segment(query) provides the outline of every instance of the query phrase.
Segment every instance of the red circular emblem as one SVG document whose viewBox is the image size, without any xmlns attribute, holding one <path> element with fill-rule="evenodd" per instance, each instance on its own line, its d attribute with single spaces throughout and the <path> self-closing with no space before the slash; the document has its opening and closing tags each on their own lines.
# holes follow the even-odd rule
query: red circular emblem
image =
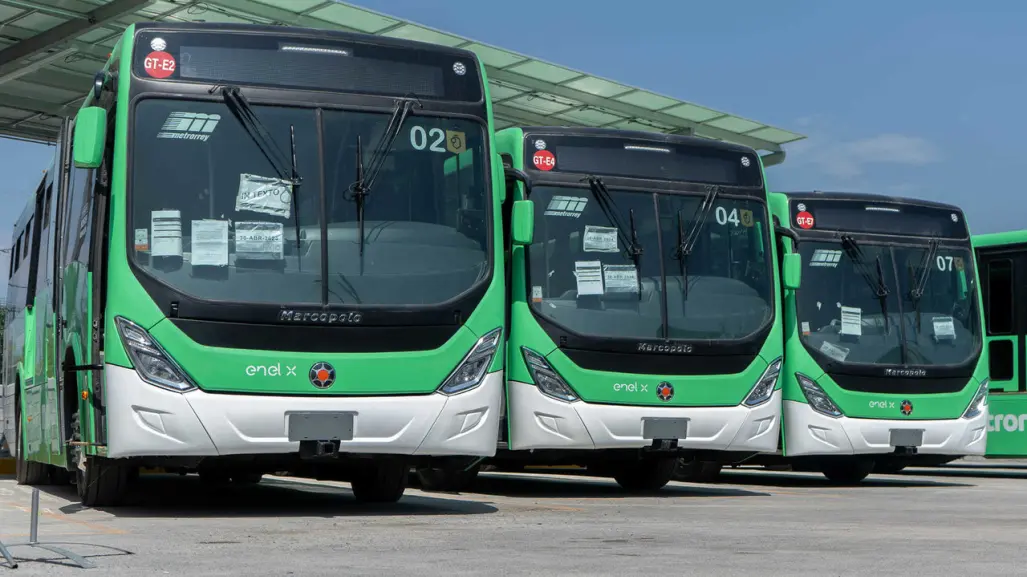
<svg viewBox="0 0 1027 577">
<path fill-rule="evenodd" d="M 146 73 L 152 77 L 160 79 L 166 78 L 173 74 L 176 68 L 176 61 L 172 55 L 163 51 L 155 51 L 148 54 L 144 60 L 144 69 Z"/>
<path fill-rule="evenodd" d="M 555 156 L 553 153 L 547 150 L 538 150 L 533 156 L 533 163 L 536 169 L 544 171 L 552 170 L 555 166 L 556 161 Z"/>
<path fill-rule="evenodd" d="M 813 228 L 814 224 L 814 219 L 811 213 L 806 211 L 802 211 L 797 214 L 796 219 L 796 224 L 800 227 L 804 229 L 808 229 Z"/>
</svg>

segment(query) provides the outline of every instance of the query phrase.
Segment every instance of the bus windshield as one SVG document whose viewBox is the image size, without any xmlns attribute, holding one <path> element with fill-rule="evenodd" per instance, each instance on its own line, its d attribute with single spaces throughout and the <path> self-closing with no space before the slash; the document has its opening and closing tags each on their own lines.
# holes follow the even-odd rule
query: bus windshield
<svg viewBox="0 0 1027 577">
<path fill-rule="evenodd" d="M 482 124 L 468 119 L 407 115 L 363 203 L 363 244 L 358 233 L 358 212 L 353 193 L 360 163 L 366 172 L 391 113 L 324 110 L 320 126 L 314 109 L 277 106 L 251 106 L 279 150 L 291 158 L 290 129 L 294 134 L 298 187 L 284 181 L 261 149 L 225 103 L 146 98 L 135 107 L 130 204 L 130 256 L 143 271 L 179 291 L 199 299 L 248 303 L 307 303 L 361 305 L 432 305 L 452 300 L 488 276 L 491 204 L 484 157 L 485 132 Z M 358 141 L 363 161 L 358 163 Z"/>
<path fill-rule="evenodd" d="M 802 284 L 797 294 L 796 303 L 801 338 L 806 347 L 824 357 L 827 362 L 915 366 L 954 365 L 963 363 L 976 353 L 980 337 L 979 311 L 976 305 L 972 254 L 967 247 L 956 244 L 940 244 L 934 249 L 920 238 L 907 244 L 883 243 L 843 235 L 839 241 L 803 240 L 799 245 L 804 265 Z"/>
<path fill-rule="evenodd" d="M 697 209 L 704 200 L 703 194 L 608 190 L 608 203 L 592 187 L 534 186 L 531 195 L 537 207 L 534 242 L 528 247 L 530 299 L 535 313 L 578 334 L 605 338 L 740 340 L 761 329 L 773 315 L 772 278 L 765 220 L 766 206 L 756 200 L 719 195 L 703 226 L 699 228 L 691 251 L 683 259 L 679 248 L 696 221 Z M 663 303 L 665 279 L 667 302 Z"/>
</svg>

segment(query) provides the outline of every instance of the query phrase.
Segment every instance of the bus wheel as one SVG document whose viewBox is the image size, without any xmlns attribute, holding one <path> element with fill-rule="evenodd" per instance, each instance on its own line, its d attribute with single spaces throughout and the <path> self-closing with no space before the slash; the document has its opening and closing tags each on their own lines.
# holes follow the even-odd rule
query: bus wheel
<svg viewBox="0 0 1027 577">
<path fill-rule="evenodd" d="M 896 474 L 905 469 L 907 465 L 904 463 L 898 462 L 877 462 L 873 469 L 873 473 L 886 474 Z"/>
<path fill-rule="evenodd" d="M 359 503 L 393 503 L 398 501 L 404 493 L 406 487 L 409 470 L 409 465 L 404 461 L 397 459 L 384 459 L 373 461 L 355 471 L 351 480 L 351 486 L 354 496 Z"/>
<path fill-rule="evenodd" d="M 263 475 L 264 474 L 247 472 L 245 473 L 232 474 L 231 480 L 234 485 L 255 485 L 261 482 Z"/>
<path fill-rule="evenodd" d="M 16 481 L 20 485 L 45 485 L 49 477 L 47 465 L 26 459 L 22 417 L 20 409 L 20 399 L 15 396 L 15 423 L 16 427 L 15 448 L 17 452 L 15 464 Z"/>
<path fill-rule="evenodd" d="M 444 462 L 441 466 L 426 466 L 417 468 L 416 472 L 422 490 L 429 492 L 462 492 L 472 485 L 481 469 L 480 464 L 476 464 L 466 471 L 466 464 L 459 461 L 455 463 Z"/>
<path fill-rule="evenodd" d="M 630 491 L 653 491 L 658 490 L 665 486 L 673 477 L 678 461 L 676 457 L 668 458 L 655 458 L 643 459 L 634 463 L 614 474 L 614 478 L 621 487 Z"/>
<path fill-rule="evenodd" d="M 854 458 L 828 462 L 823 464 L 821 467 L 822 474 L 830 481 L 837 484 L 857 484 L 864 480 L 874 469 L 874 462 L 871 460 Z"/>
<path fill-rule="evenodd" d="M 84 469 L 78 467 L 83 447 L 77 446 L 74 449 L 75 457 L 75 482 L 78 495 L 83 505 L 89 507 L 98 507 L 119 505 L 129 485 L 129 467 L 115 460 L 94 456 L 85 456 Z M 81 433 L 80 414 L 77 410 L 72 417 L 73 440 L 79 441 L 82 437 Z"/>
</svg>

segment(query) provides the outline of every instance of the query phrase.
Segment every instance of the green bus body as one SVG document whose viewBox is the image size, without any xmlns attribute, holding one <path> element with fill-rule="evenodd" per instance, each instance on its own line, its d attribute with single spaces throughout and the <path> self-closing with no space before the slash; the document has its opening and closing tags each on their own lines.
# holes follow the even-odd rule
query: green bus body
<svg viewBox="0 0 1027 577">
<path fill-rule="evenodd" d="M 271 470 L 350 480 L 359 499 L 389 501 L 400 498 L 410 464 L 446 455 L 490 457 L 496 451 L 503 386 L 506 288 L 501 213 L 505 190 L 484 66 L 470 51 L 374 36 L 280 27 L 139 23 L 126 30 L 76 118 L 65 121 L 52 166 L 15 229 L 7 323 L 4 350 L 5 434 L 17 451 L 19 481 L 33 484 L 73 475 L 87 504 L 116 502 L 124 484 L 141 465 L 182 469 L 215 480 L 252 480 Z M 395 120 L 391 143 L 380 139 Z"/>
<path fill-rule="evenodd" d="M 938 463 L 984 453 L 986 443 L 988 360 L 982 345 L 980 287 L 969 232 L 962 210 L 951 205 L 867 194 L 773 193 L 771 203 L 774 216 L 796 233 L 798 245 L 786 241 L 784 252 L 801 254 L 803 287 L 785 298 L 785 360 L 782 372 L 783 404 L 782 454 L 798 469 L 819 470 L 834 480 L 859 481 L 872 471 L 893 471 L 912 463 Z M 911 291 L 920 288 L 919 323 Z M 932 237 L 939 241 L 931 256 L 927 256 Z M 923 282 L 924 262 L 931 268 Z"/>
<path fill-rule="evenodd" d="M 604 129 L 524 127 L 497 132 L 498 147 L 505 163 L 524 173 L 531 189 L 508 182 L 510 201 L 527 199 L 533 203 L 534 235 L 530 245 L 513 247 L 510 256 L 510 338 L 508 343 L 506 425 L 500 451 L 491 462 L 501 468 L 543 464 L 584 466 L 614 478 L 626 488 L 657 488 L 670 480 L 676 462 L 716 468 L 778 447 L 781 391 L 776 379 L 782 354 L 780 282 L 762 162 L 751 148 L 692 137 Z M 701 204 L 712 199 L 705 223 L 694 229 Z M 680 250 L 689 233 L 696 234 L 691 251 L 682 261 Z"/>
<path fill-rule="evenodd" d="M 1023 287 L 1027 285 L 1027 230 L 974 235 L 977 262 L 980 272 L 987 331 L 985 335 L 989 364 L 990 383 L 989 404 L 990 417 L 986 457 L 1027 457 L 1027 376 L 1025 348 L 1027 344 L 1027 301 Z"/>
</svg>

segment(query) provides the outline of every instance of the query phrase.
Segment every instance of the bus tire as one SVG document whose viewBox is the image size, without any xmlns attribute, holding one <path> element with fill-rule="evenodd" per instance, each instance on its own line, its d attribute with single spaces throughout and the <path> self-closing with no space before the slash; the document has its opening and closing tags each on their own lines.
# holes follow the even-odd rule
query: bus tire
<svg viewBox="0 0 1027 577">
<path fill-rule="evenodd" d="M 854 485 L 863 481 L 874 470 L 874 462 L 868 459 L 853 458 L 827 462 L 821 465 L 821 472 L 831 483 L 846 485 Z"/>
<path fill-rule="evenodd" d="M 118 506 L 127 491 L 130 478 L 128 466 L 116 460 L 93 456 L 86 456 L 84 465 L 85 470 L 78 467 L 76 458 L 75 481 L 77 493 L 82 504 L 88 507 Z M 80 414 L 77 410 L 72 417 L 73 438 L 77 441 L 82 439 L 81 433 Z M 75 447 L 75 452 L 85 450 L 80 447 Z"/>
<path fill-rule="evenodd" d="M 407 483 L 409 471 L 409 465 L 401 460 L 383 459 L 373 461 L 354 472 L 350 482 L 355 499 L 361 503 L 395 503 L 403 496 Z"/>
<path fill-rule="evenodd" d="M 622 469 L 614 474 L 615 481 L 623 488 L 629 491 L 655 491 L 661 489 L 673 478 L 679 458 L 674 457 L 656 458 L 643 459 L 627 466 L 630 468 Z"/>
<path fill-rule="evenodd" d="M 416 473 L 422 490 L 429 492 L 459 492 L 467 490 L 476 479 L 481 468 L 480 464 L 476 464 L 470 469 L 466 471 L 464 466 L 458 465 L 426 466 L 417 468 Z"/>
<path fill-rule="evenodd" d="M 26 459 L 20 400 L 19 396 L 15 396 L 15 447 L 17 452 L 15 462 L 15 474 L 17 484 L 33 486 L 46 484 L 49 479 L 49 473 L 47 465 Z"/>
<path fill-rule="evenodd" d="M 236 473 L 231 476 L 231 481 L 233 485 L 255 485 L 260 483 L 263 477 L 263 473 L 257 473 L 246 472 L 242 473 Z"/>
</svg>

